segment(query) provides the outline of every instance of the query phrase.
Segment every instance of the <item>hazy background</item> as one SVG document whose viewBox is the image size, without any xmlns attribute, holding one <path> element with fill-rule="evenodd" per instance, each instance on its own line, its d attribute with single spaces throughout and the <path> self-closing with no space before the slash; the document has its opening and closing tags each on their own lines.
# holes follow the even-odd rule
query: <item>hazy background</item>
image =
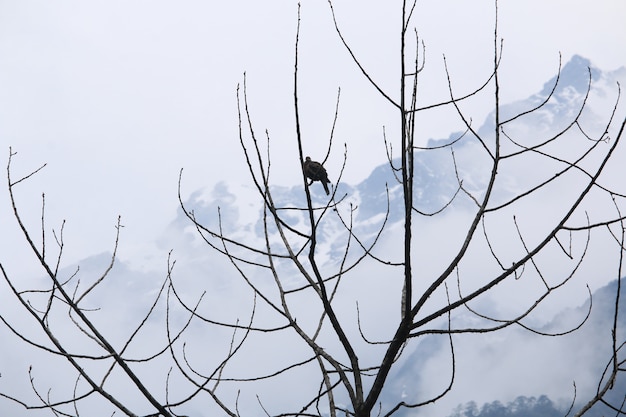
<svg viewBox="0 0 626 417">
<path fill-rule="evenodd" d="M 5 167 L 10 145 L 15 153 L 12 169 L 14 180 L 47 163 L 46 169 L 14 190 L 26 222 L 39 237 L 42 191 L 46 194 L 47 229 L 58 229 L 65 218 L 65 266 L 112 248 L 117 216 L 122 215 L 123 229 L 118 254 L 125 268 L 133 268 L 133 281 L 113 280 L 102 302 L 120 302 L 115 293 L 121 289 L 148 299 L 138 281 L 154 278 L 139 271 L 165 273 L 167 252 L 190 262 L 181 272 L 189 293 L 205 283 L 195 281 L 198 273 L 220 271 L 215 299 L 237 299 L 238 292 L 218 285 L 230 277 L 222 264 L 194 265 L 193 259 L 204 251 L 184 240 L 182 231 L 168 227 L 177 214 L 178 171 L 184 167 L 183 197 L 201 188 L 210 193 L 221 180 L 235 185 L 249 181 L 238 140 L 236 90 L 246 71 L 250 106 L 257 134 L 263 138 L 266 128 L 271 138 L 273 184 L 291 186 L 301 181 L 294 138 L 293 82 L 294 40 L 297 21 L 297 3 L 285 1 L 194 2 L 136 1 L 0 1 L 0 163 Z M 327 167 L 339 167 L 346 142 L 349 160 L 343 181 L 356 185 L 386 160 L 382 139 L 382 126 L 392 138 L 397 118 L 390 105 L 378 96 L 353 64 L 336 35 L 326 1 L 302 1 L 299 66 L 301 117 L 306 152 L 316 159 L 324 155 L 339 86 L 342 96 L 333 152 Z M 626 4 L 607 0 L 593 3 L 578 1 L 503 1 L 499 8 L 499 35 L 505 39 L 501 81 L 503 102 L 512 102 L 538 92 L 557 71 L 560 51 L 565 64 L 575 53 L 590 59 L 596 67 L 610 71 L 626 64 L 626 28 L 623 24 Z M 426 47 L 426 66 L 420 86 L 422 105 L 448 98 L 442 56 L 445 52 L 455 90 L 461 95 L 484 83 L 493 65 L 494 3 L 458 1 L 419 1 L 414 22 Z M 373 77 L 393 96 L 398 80 L 398 4 L 389 2 L 349 1 L 334 4 L 342 32 Z M 33 279 L 42 275 L 15 227 L 5 185 L 0 187 L 0 260 L 12 276 Z M 443 115 L 418 119 L 420 142 L 447 136 L 460 126 Z M 495 336 L 485 348 L 483 339 L 465 342 L 488 358 L 496 350 L 505 352 L 498 363 L 510 361 L 503 340 Z M 479 126 L 494 105 L 480 98 L 467 110 Z M 467 374 L 491 372 L 492 382 L 503 377 L 487 363 L 464 363 Z M 524 350 L 517 368 L 520 380 L 530 377 L 522 372 L 537 352 Z M 491 393 L 474 384 L 473 398 L 489 400 Z M 582 281 L 571 290 L 581 301 L 587 296 Z M 536 345 L 552 354 L 559 358 L 559 347 Z M 571 381 L 570 375 L 558 375 L 558 388 Z M 119 305 L 120 312 L 110 320 L 123 320 L 126 306 Z M 236 188 L 239 199 L 245 203 L 246 187 Z M 0 295 L 3 307 L 10 312 L 7 293 Z M 553 381 L 545 382 L 535 390 L 543 393 Z M 519 334 L 507 335 L 518 346 Z M 83 265 L 98 264 L 92 258 Z M 516 395 L 507 385 L 506 394 Z M 123 268 L 117 277 L 127 277 Z M 430 231 L 435 237 L 437 222 Z"/>
<path fill-rule="evenodd" d="M 151 1 L 1 1 L 0 6 L 0 159 L 5 165 L 9 146 L 19 153 L 14 162 L 15 177 L 48 162 L 42 174 L 20 188 L 19 200 L 29 213 L 39 213 L 40 193 L 47 193 L 48 225 L 57 227 L 66 218 L 67 257 L 74 261 L 111 246 L 116 217 L 121 214 L 124 227 L 120 257 L 138 262 L 175 211 L 177 178 L 180 168 L 185 168 L 184 193 L 211 186 L 223 179 L 245 179 L 237 133 L 236 88 L 245 70 L 248 75 L 248 93 L 258 134 L 268 129 L 272 139 L 274 183 L 294 184 L 297 167 L 292 96 L 294 41 L 298 5 L 291 1 L 184 2 Z M 391 107 L 377 96 L 355 67 L 335 34 L 327 1 L 303 1 L 302 6 L 300 57 L 300 99 L 306 151 L 314 157 L 323 155 L 332 120 L 338 86 L 343 90 L 333 163 L 339 162 L 343 143 L 347 143 L 350 160 L 343 179 L 351 184 L 359 181 L 385 159 L 381 129 L 395 122 Z M 501 91 L 504 102 L 523 98 L 537 91 L 557 71 L 559 50 L 565 63 L 573 54 L 580 54 L 602 69 L 612 70 L 626 63 L 626 29 L 622 23 L 626 4 L 607 0 L 591 3 L 584 1 L 509 1 L 499 4 L 499 33 L 505 39 Z M 447 87 L 443 75 L 442 56 L 445 52 L 455 87 L 460 95 L 483 83 L 493 62 L 494 2 L 451 1 L 419 1 L 415 14 L 419 36 L 426 44 L 426 67 L 420 88 L 424 105 L 447 96 Z M 399 8 L 397 2 L 338 1 L 334 9 L 347 39 L 368 70 L 390 92 L 396 86 Z M 454 129 L 450 122 L 431 117 L 420 121 L 420 140 L 446 135 Z M 4 236 L 14 236 L 4 190 L 0 195 L 1 224 Z M 4 260 L 18 257 L 16 243 L 12 238 L 0 241 Z M 475 104 L 471 113 L 478 124 L 492 108 L 491 103 Z M 145 267 L 154 267 L 152 258 L 145 260 Z"/>
</svg>

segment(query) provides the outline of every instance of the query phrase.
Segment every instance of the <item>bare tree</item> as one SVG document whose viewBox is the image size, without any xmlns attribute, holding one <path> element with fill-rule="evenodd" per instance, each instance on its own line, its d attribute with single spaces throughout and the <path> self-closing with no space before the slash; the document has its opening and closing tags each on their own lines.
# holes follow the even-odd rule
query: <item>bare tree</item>
<svg viewBox="0 0 626 417">
<path fill-rule="evenodd" d="M 341 30 L 340 20 L 329 2 L 337 35 L 360 72 L 398 115 L 398 137 L 384 137 L 389 164 L 396 181 L 379 190 L 388 208 L 373 230 L 365 233 L 354 226 L 359 210 L 339 186 L 349 153 L 343 149 L 343 167 L 332 167 L 332 191 L 329 199 L 321 199 L 302 171 L 302 195 L 295 197 L 296 204 L 283 204 L 272 186 L 270 134 L 258 135 L 250 114 L 246 78 L 236 92 L 239 106 L 239 139 L 256 194 L 263 205 L 260 241 L 234 234 L 225 227 L 220 210 L 213 225 L 209 225 L 183 200 L 179 182 L 180 205 L 202 240 L 231 263 L 233 270 L 249 290 L 252 310 L 245 322 L 218 319 L 202 309 L 204 293 L 192 301 L 185 297 L 174 276 L 174 262 L 169 260 L 167 273 L 154 303 L 124 342 L 114 344 L 100 330 L 85 303 L 92 290 L 106 279 L 116 257 L 100 277 L 85 288 L 74 275 L 64 279 L 58 274 L 64 246 L 62 231 L 54 236 L 58 255 L 51 261 L 47 252 L 43 207 L 40 242 L 30 232 L 21 217 L 13 192 L 40 169 L 15 180 L 12 176 L 12 150 L 7 169 L 8 188 L 15 216 L 24 236 L 49 279 L 48 288 L 21 289 L 0 264 L 5 282 L 48 340 L 44 345 L 18 331 L 2 316 L 3 322 L 20 340 L 68 361 L 77 373 L 75 389 L 66 399 L 53 399 L 31 384 L 41 403 L 34 405 L 3 392 L 1 396 L 30 408 L 49 409 L 56 415 L 80 415 L 81 405 L 93 397 L 103 398 L 117 411 L 129 416 L 177 416 L 188 404 L 209 399 L 227 415 L 239 416 L 241 387 L 296 381 L 302 386 L 301 403 L 294 409 L 273 410 L 259 394 L 258 405 L 267 415 L 391 415 L 400 410 L 425 406 L 446 396 L 454 384 L 456 369 L 455 337 L 462 334 L 495 332 L 515 324 L 539 334 L 524 321 L 579 272 L 596 231 L 605 231 L 615 242 L 616 279 L 623 275 L 624 235 L 623 194 L 603 183 L 603 173 L 622 137 L 626 120 L 615 121 L 619 99 L 601 129 L 588 129 L 582 121 L 591 87 L 592 74 L 578 112 L 556 131 L 526 133 L 520 138 L 515 127 L 548 106 L 559 86 L 558 74 L 551 93 L 534 106 L 512 115 L 503 113 L 500 98 L 500 67 L 502 44 L 495 19 L 492 71 L 475 90 L 458 95 L 448 72 L 449 100 L 420 106 L 418 87 L 426 50 L 411 22 L 417 4 L 403 2 L 400 34 L 399 91 L 387 92 L 359 59 Z M 412 403 L 392 392 L 393 401 L 380 400 L 394 366 L 399 366 L 406 351 L 425 337 L 445 338 L 449 351 L 448 383 Z M 433 275 L 415 268 L 417 244 L 433 237 L 421 235 L 415 221 L 429 221 L 453 209 L 460 199 L 472 204 L 472 215 L 456 241 L 445 241 L 454 250 L 447 265 Z M 448 200 L 434 210 L 426 210 L 415 195 L 418 154 L 424 152 L 449 152 L 450 169 L 457 183 Z M 417 116 L 442 107 L 454 109 L 466 132 L 444 145 L 429 148 L 419 147 Z M 497 317 L 482 312 L 476 303 L 506 283 L 524 278 L 540 288 L 512 317 Z M 548 226 L 531 231 L 518 222 L 519 211 L 571 177 L 582 178 L 574 194 L 549 216 Z M 243 351 L 289 339 L 289 352 L 271 372 L 250 369 L 250 375 L 235 375 L 230 370 Z M 185 336 L 192 325 L 229 329 L 226 353 L 206 366 L 206 357 L 189 354 Z M 611 355 L 596 396 L 577 412 L 579 416 L 604 399 L 623 369 L 623 337 L 617 332 L 620 290 L 617 286 Z M 137 358 L 126 353 L 136 344 L 159 305 L 165 305 L 167 341 Z M 478 188 L 467 185 L 455 148 L 471 142 L 485 162 L 485 183 Z M 480 94 L 493 94 L 494 124 L 491 132 L 479 132 L 463 109 L 464 102 Z M 298 51 L 300 31 L 298 11 L 293 84 L 295 139 L 301 165 L 312 147 L 300 124 Z M 534 178 L 513 194 L 501 194 L 503 173 L 516 165 L 543 166 Z M 359 293 L 368 269 L 374 269 L 396 293 L 395 302 Z M 393 211 L 391 192 L 400 192 L 402 235 L 391 252 L 382 250 L 380 242 L 393 232 L 388 227 Z M 87 351 L 78 350 L 52 326 L 61 313 L 76 326 L 78 336 L 93 343 Z M 340 248 L 339 263 L 329 262 L 319 250 L 327 224 L 340 225 L 341 236 L 333 236 Z M 170 368 L 159 395 L 139 369 L 166 362 Z M 592 221 L 585 204 L 600 194 L 608 199 L 615 214 Z M 115 386 L 132 387 L 150 410 L 146 414 L 133 410 Z M 340 103 L 339 93 L 322 164 L 333 154 Z M 467 262 L 478 255 L 485 265 L 479 280 L 468 280 Z M 379 311 L 386 331 L 372 331 L 364 311 Z M 512 231 L 503 246 L 493 229 L 503 218 Z M 569 267 L 556 278 L 548 273 L 547 257 Z M 177 326 L 169 314 L 185 312 L 184 322 Z M 577 325 L 546 337 L 568 333 L 580 327 L 587 319 L 583 316 Z M 475 318 L 471 325 L 454 319 L 469 314 Z M 578 141 L 573 152 L 564 144 Z M 622 413 L 624 404 L 611 404 Z"/>
</svg>

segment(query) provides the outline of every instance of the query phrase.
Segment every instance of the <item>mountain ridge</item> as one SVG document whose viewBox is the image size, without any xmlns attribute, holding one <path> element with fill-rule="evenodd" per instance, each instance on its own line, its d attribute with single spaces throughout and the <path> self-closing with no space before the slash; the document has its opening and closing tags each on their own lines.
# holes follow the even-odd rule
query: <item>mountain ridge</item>
<svg viewBox="0 0 626 417">
<path fill-rule="evenodd" d="M 446 415 L 469 398 L 488 407 L 486 412 L 501 410 L 500 405 L 512 402 L 518 411 L 524 408 L 519 404 L 547 406 L 568 395 L 572 375 L 576 376 L 581 395 L 590 391 L 604 352 L 593 343 L 605 340 L 606 330 L 585 324 L 581 333 L 558 338 L 535 339 L 533 335 L 516 328 L 486 336 L 469 336 L 456 342 L 459 389 L 467 390 L 462 393 L 452 392 L 449 401 L 442 401 L 439 414 Z M 238 277 L 227 259 L 212 252 L 198 235 L 196 229 L 179 207 L 174 219 L 164 231 L 158 247 L 168 250 L 174 247 L 173 258 L 178 259 L 173 275 L 183 299 L 196 303 L 199 294 L 206 294 L 206 305 L 200 306 L 225 321 L 240 317 L 236 307 L 246 301 L 233 283 Z M 200 223 L 248 245 L 264 247 L 263 202 L 254 186 L 222 181 L 211 189 L 196 190 L 183 202 Z M 399 186 L 388 163 L 374 168 L 366 179 L 355 185 L 336 183 L 338 199 L 344 197 L 350 207 L 340 212 L 347 220 L 355 207 L 354 230 L 365 246 L 373 240 L 386 215 L 388 189 L 390 208 L 386 240 L 393 241 L 403 220 Z M 402 399 L 408 403 L 420 400 L 436 391 L 449 376 L 447 340 L 428 337 L 407 351 L 390 377 L 381 399 L 384 403 L 393 401 L 386 393 L 403 393 Z M 416 152 L 415 206 L 424 211 L 436 211 L 449 202 L 458 186 L 450 150 Z M 119 260 L 97 293 L 104 302 L 115 301 L 116 317 L 130 318 L 125 312 L 147 305 L 163 281 L 163 270 L 156 273 L 139 272 Z M 484 188 L 489 171 L 477 156 L 482 150 L 476 138 L 468 138 L 454 145 L 460 176 L 466 189 L 479 196 Z M 318 228 L 318 259 L 323 267 L 332 268 L 340 263 L 345 241 L 339 238 L 346 230 L 332 211 Z M 270 186 L 274 200 L 289 225 L 307 230 L 306 213 L 295 208 L 304 206 L 304 190 L 299 186 Z M 446 225 L 454 220 L 450 212 L 470 216 L 475 206 L 471 199 L 461 194 L 440 217 L 440 224 Z M 503 181 L 494 198 L 504 199 L 521 186 L 514 172 L 502 171 Z M 574 108 L 583 94 L 573 87 L 568 90 L 566 66 L 562 97 L 557 89 L 555 96 L 559 103 Z M 561 311 L 541 329 L 562 329 L 561 319 L 584 316 L 583 305 Z M 425 258 L 417 256 L 416 268 L 422 280 L 416 284 L 426 285 L 430 276 L 426 270 L 439 254 L 429 254 Z M 525 381 L 547 367 L 555 368 L 555 381 L 534 381 L 522 391 L 517 381 Z M 431 250 L 441 237 L 420 223 L 420 216 L 415 216 L 417 228 Z M 95 262 L 105 268 L 111 257 L 102 253 L 88 260 L 84 273 L 93 273 Z M 310 189 L 315 206 L 324 206 L 328 200 L 316 182 Z M 546 114 L 524 120 L 548 131 L 551 127 L 551 117 Z M 606 323 L 606 310 L 596 309 L 588 323 Z M 534 107 L 539 99 L 532 97 L 514 105 L 523 111 Z M 582 368 L 571 374 L 557 369 L 565 363 Z M 269 224 L 267 237 L 271 242 L 280 241 L 275 229 Z M 493 119 L 488 117 L 479 131 L 488 136 Z M 126 285 L 128 300 L 116 295 L 121 285 Z M 285 285 L 297 286 L 299 282 L 291 279 L 287 269 Z M 204 343 L 205 339 L 192 333 L 189 342 Z M 472 323 L 469 315 L 453 317 L 460 322 Z M 452 133 L 448 139 L 433 140 L 430 144 L 439 144 L 458 135 Z M 413 415 L 412 410 L 404 410 L 397 415 Z M 496 309 L 488 305 L 483 310 L 491 313 Z M 462 352 L 471 352 L 475 357 L 467 358 Z M 551 384 L 558 384 L 558 388 L 549 389 Z M 575 62 L 579 69 L 583 62 Z M 561 358 L 570 362 L 557 362 Z M 585 279 L 596 279 L 590 275 Z"/>
<path fill-rule="evenodd" d="M 427 214 L 436 212 L 450 204 L 450 208 L 442 212 L 444 216 L 452 208 L 472 211 L 476 206 L 474 201 L 462 192 L 457 193 L 459 187 L 455 172 L 457 172 L 464 188 L 478 198 L 482 195 L 490 176 L 489 159 L 476 138 L 469 134 L 452 146 L 455 156 L 454 160 L 449 149 L 426 150 L 415 152 L 415 168 L 414 189 L 415 207 L 420 211 Z M 583 102 L 590 71 L 592 75 L 592 96 L 608 97 L 607 89 L 616 81 L 616 74 L 626 77 L 626 67 L 610 72 L 604 72 L 594 67 L 588 59 L 576 55 L 564 65 L 551 100 L 540 109 L 524 117 L 521 129 L 528 125 L 545 133 L 561 127 L 575 116 Z M 401 188 L 388 162 L 373 168 L 371 174 L 358 184 L 334 183 L 337 200 L 342 199 L 354 209 L 354 229 L 371 237 L 374 229 L 372 219 L 384 218 L 389 204 L 388 225 L 402 221 L 404 216 Z M 217 228 L 216 215 L 219 206 L 223 230 L 240 231 L 256 231 L 257 239 L 262 240 L 262 200 L 254 188 L 221 181 L 211 190 L 196 190 L 185 202 L 186 206 L 192 208 L 200 221 Z M 291 225 L 306 225 L 305 213 L 292 208 L 306 207 L 302 185 L 286 186 L 270 186 L 274 202 Z M 502 105 L 501 119 L 532 109 L 545 100 L 552 89 L 557 77 L 547 81 L 541 91 L 524 100 Z M 492 201 L 503 201 L 525 187 L 516 172 L 501 170 Z M 324 243 L 325 236 L 334 236 L 343 227 L 336 221 L 329 221 L 328 217 L 319 226 L 320 233 L 319 242 Z M 491 112 L 477 131 L 486 138 L 493 136 L 494 113 Z M 439 148 L 461 137 L 462 132 L 454 132 L 447 138 L 428 140 L 429 147 Z M 309 187 L 314 205 L 323 206 L 327 201 L 316 182 Z M 180 210 L 174 222 L 183 227 L 188 221 Z M 394 166 L 399 166 L 399 159 L 393 159 Z M 554 123 L 555 119 L 565 119 L 563 123 Z"/>
</svg>

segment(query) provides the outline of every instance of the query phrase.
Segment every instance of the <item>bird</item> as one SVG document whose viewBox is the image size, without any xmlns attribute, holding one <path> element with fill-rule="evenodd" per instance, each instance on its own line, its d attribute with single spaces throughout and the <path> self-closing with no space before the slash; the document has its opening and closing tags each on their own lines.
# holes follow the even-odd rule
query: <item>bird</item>
<svg viewBox="0 0 626 417">
<path fill-rule="evenodd" d="M 326 170 L 321 163 L 314 161 L 313 162 L 309 156 L 307 156 L 303 165 L 303 169 L 305 176 L 311 180 L 309 185 L 316 181 L 320 181 L 322 184 L 327 195 L 329 195 L 329 189 L 327 184 L 331 182 L 328 179 L 328 175 Z"/>
</svg>

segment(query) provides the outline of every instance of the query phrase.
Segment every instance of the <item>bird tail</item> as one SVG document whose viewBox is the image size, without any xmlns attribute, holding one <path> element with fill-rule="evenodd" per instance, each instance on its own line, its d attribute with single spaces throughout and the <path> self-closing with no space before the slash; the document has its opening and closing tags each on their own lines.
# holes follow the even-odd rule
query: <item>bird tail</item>
<svg viewBox="0 0 626 417">
<path fill-rule="evenodd" d="M 327 183 L 328 182 L 321 180 L 323 181 L 321 181 L 325 191 L 328 196 L 329 194 L 329 189 Z"/>
</svg>

